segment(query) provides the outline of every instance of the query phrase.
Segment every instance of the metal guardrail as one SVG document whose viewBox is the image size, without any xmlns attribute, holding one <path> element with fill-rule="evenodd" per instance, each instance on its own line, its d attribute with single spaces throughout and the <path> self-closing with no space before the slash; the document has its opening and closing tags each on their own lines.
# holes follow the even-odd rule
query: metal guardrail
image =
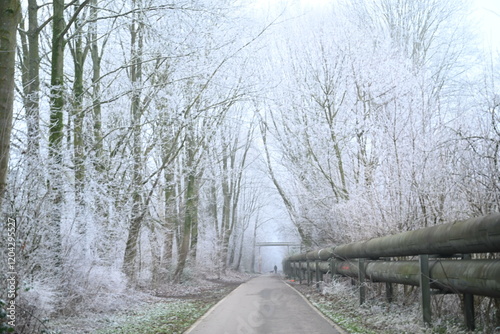
<svg viewBox="0 0 500 334">
<path fill-rule="evenodd" d="M 449 223 L 393 235 L 316 250 L 287 257 L 283 262 L 283 269 L 288 276 L 295 277 L 301 282 L 304 278 L 311 284 L 314 272 L 317 281 L 321 280 L 321 274 L 341 275 L 358 278 L 360 285 L 360 303 L 364 303 L 365 289 L 363 282 L 367 279 L 373 282 L 383 282 L 387 284 L 388 298 L 392 299 L 392 283 L 417 286 L 421 287 L 422 310 L 424 323 L 431 323 L 430 294 L 435 293 L 459 293 L 464 294 L 465 315 L 467 327 L 474 330 L 474 308 L 473 295 L 500 298 L 500 259 L 472 259 L 470 254 L 491 253 L 500 253 L 500 213 L 487 216 Z M 418 260 L 403 260 L 394 258 L 418 256 Z"/>
</svg>

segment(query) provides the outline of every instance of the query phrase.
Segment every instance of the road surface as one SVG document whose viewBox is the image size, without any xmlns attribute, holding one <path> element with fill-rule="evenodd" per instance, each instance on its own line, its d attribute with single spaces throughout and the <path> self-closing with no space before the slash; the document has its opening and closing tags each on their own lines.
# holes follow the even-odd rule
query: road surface
<svg viewBox="0 0 500 334">
<path fill-rule="evenodd" d="M 265 275 L 253 279 L 241 285 L 216 305 L 204 316 L 184 333 L 189 334 L 271 334 L 290 333 L 299 334 L 303 333 L 312 334 L 342 334 L 333 323 L 326 319 L 315 309 L 297 292 L 286 284 L 277 275 Z"/>
</svg>

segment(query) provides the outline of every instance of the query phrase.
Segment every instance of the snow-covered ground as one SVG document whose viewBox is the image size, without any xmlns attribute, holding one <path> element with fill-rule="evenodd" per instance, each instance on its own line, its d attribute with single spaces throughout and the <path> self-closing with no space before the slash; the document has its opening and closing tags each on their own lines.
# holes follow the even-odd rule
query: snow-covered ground
<svg viewBox="0 0 500 334">
<path fill-rule="evenodd" d="M 223 279 L 219 280 L 209 275 L 194 278 L 181 284 L 165 284 L 154 290 L 148 290 L 128 289 L 120 293 L 110 293 L 106 299 L 101 299 L 102 305 L 94 304 L 88 308 L 80 304 L 81 311 L 77 315 L 65 316 L 58 316 L 45 321 L 45 327 L 55 334 L 92 333 L 132 333 L 136 334 L 153 332 L 180 333 L 186 329 L 214 304 L 225 296 L 240 284 L 253 276 L 247 274 L 233 273 L 228 273 Z"/>
<path fill-rule="evenodd" d="M 376 333 L 393 334 L 409 333 L 416 334 L 445 333 L 455 334 L 470 333 L 466 329 L 458 295 L 448 295 L 434 296 L 432 317 L 433 323 L 431 328 L 423 326 L 417 289 L 410 289 L 404 292 L 401 285 L 393 303 L 387 303 L 384 298 L 386 291 L 375 284 L 369 285 L 369 291 L 367 301 L 359 307 L 359 296 L 356 286 L 352 286 L 349 279 L 340 279 L 328 284 L 323 285 L 318 289 L 315 285 L 309 286 L 295 282 L 288 283 L 300 292 L 326 316 L 334 321 L 349 333 L 355 333 L 372 334 Z M 484 324 L 485 315 L 481 305 L 476 310 L 476 333 L 496 333 L 493 328 L 485 329 L 488 325 Z"/>
</svg>

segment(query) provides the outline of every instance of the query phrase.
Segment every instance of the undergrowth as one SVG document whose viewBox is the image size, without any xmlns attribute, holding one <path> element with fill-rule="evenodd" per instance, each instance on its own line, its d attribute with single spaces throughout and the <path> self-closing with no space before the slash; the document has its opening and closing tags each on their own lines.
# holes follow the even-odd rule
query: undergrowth
<svg viewBox="0 0 500 334">
<path fill-rule="evenodd" d="M 130 290 L 126 296 L 119 294 L 115 296 L 116 301 L 121 300 L 120 307 L 113 309 L 105 305 L 100 312 L 94 305 L 80 314 L 72 316 L 62 316 L 50 319 L 49 324 L 51 329 L 50 334 L 74 334 L 78 333 L 107 334 L 171 334 L 182 333 L 188 328 L 212 306 L 228 294 L 243 281 L 207 281 L 200 280 L 177 285 L 167 284 L 155 290 L 148 291 Z"/>
<path fill-rule="evenodd" d="M 349 334 L 399 334 L 403 333 L 420 334 L 450 334 L 483 333 L 497 333 L 497 331 L 486 329 L 481 322 L 476 323 L 477 328 L 475 332 L 466 331 L 457 296 L 434 297 L 441 298 L 441 304 L 447 304 L 447 306 L 433 304 L 434 309 L 432 326 L 423 326 L 418 298 L 405 297 L 401 296 L 391 303 L 386 302 L 382 296 L 373 291 L 363 305 L 359 306 L 359 292 L 355 286 L 343 281 L 335 281 L 322 287 L 319 292 L 316 288 L 295 284 L 291 285 L 299 291 L 319 310 L 327 317 L 344 329 Z M 455 312 L 443 312 L 446 308 L 455 310 Z"/>
<path fill-rule="evenodd" d="M 98 334 L 159 334 L 163 333 L 168 334 L 182 333 L 190 326 L 212 306 L 214 302 L 199 301 L 179 300 L 171 302 L 161 302 L 147 307 L 136 313 L 118 316 L 108 320 L 110 325 L 94 333 Z"/>
</svg>

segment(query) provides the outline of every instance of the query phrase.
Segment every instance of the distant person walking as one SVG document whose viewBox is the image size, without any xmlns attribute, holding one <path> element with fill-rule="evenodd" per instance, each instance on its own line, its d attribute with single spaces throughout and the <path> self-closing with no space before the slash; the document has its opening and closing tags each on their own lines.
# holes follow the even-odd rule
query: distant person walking
<svg viewBox="0 0 500 334">
<path fill-rule="evenodd" d="M 277 267 L 275 264 L 274 269 L 274 273 L 277 274 Z"/>
</svg>

